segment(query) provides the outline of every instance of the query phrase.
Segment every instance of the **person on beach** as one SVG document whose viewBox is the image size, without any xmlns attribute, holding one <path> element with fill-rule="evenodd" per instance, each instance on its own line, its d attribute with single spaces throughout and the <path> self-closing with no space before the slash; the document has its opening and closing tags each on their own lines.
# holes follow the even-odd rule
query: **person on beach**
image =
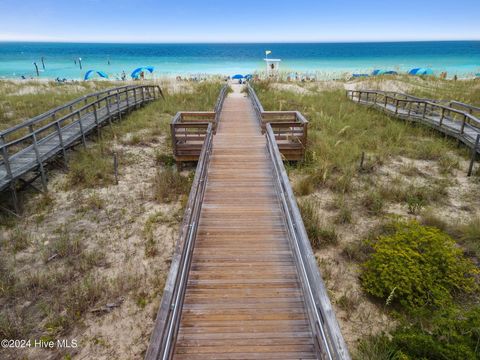
<svg viewBox="0 0 480 360">
<path fill-rule="evenodd" d="M 124 70 L 122 71 L 121 80 L 124 81 L 126 80 L 126 74 Z"/>
</svg>

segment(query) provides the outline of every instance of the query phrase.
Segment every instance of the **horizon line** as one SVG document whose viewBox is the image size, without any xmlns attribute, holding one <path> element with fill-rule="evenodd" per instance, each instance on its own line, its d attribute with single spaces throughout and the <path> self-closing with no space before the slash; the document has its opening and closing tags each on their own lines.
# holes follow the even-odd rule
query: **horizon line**
<svg viewBox="0 0 480 360">
<path fill-rule="evenodd" d="M 365 43 L 398 43 L 421 42 L 479 42 L 480 38 L 478 39 L 447 39 L 443 40 L 439 39 L 399 40 L 334 40 L 330 41 L 326 40 L 312 41 L 237 41 L 106 41 L 74 40 L 13 40 L 0 40 L 0 43 L 36 43 L 40 44 L 45 43 L 63 43 L 86 44 L 332 44 Z"/>
</svg>

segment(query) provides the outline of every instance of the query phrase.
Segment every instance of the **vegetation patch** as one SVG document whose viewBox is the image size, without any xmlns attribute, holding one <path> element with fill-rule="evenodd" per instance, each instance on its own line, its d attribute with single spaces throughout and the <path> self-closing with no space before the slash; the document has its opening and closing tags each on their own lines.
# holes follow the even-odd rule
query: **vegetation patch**
<svg viewBox="0 0 480 360">
<path fill-rule="evenodd" d="M 450 236 L 435 228 L 420 225 L 416 220 L 409 222 L 398 222 L 394 224 L 396 230 L 394 234 L 380 237 L 372 242 L 373 254 L 363 265 L 363 271 L 361 277 L 363 287 L 365 291 L 374 296 L 385 300 L 390 297 L 394 301 L 411 310 L 422 307 L 442 307 L 450 304 L 455 295 L 474 293 L 478 288 L 476 277 L 478 271 L 472 262 L 464 257 L 462 252 Z"/>
<path fill-rule="evenodd" d="M 306 231 L 312 246 L 315 249 L 321 248 L 322 244 L 334 244 L 337 242 L 338 238 L 335 228 L 331 225 L 325 224 L 324 220 L 321 219 L 318 213 L 318 209 L 317 205 L 313 199 L 305 199 L 299 203 L 299 206 Z"/>
<path fill-rule="evenodd" d="M 153 186 L 154 192 L 154 197 L 157 201 L 166 203 L 171 202 L 177 200 L 180 196 L 188 194 L 193 179 L 191 175 L 189 176 L 185 176 L 181 174 L 172 167 L 167 167 L 158 171 L 155 177 Z"/>
</svg>

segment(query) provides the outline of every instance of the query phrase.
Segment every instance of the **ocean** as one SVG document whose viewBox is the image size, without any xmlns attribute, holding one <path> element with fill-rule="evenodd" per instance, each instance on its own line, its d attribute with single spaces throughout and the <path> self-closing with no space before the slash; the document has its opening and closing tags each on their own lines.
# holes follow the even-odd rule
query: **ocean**
<svg viewBox="0 0 480 360">
<path fill-rule="evenodd" d="M 91 69 L 103 71 L 112 79 L 118 79 L 123 71 L 128 75 L 138 66 L 155 66 L 154 77 L 193 76 L 206 74 L 233 75 L 260 72 L 264 70 L 265 49 L 273 52 L 269 57 L 282 59 L 280 70 L 285 73 L 294 72 L 313 74 L 320 78 L 333 78 L 353 73 L 369 73 L 375 69 L 383 69 L 404 72 L 416 67 L 425 67 L 433 69 L 436 74 L 446 71 L 449 76 L 470 77 L 480 72 L 480 41 L 436 41 L 432 42 L 334 43 L 213 44 L 129 44 L 0 42 L 0 78 L 19 79 L 22 75 L 28 78 L 36 76 L 34 61 L 39 66 L 40 78 L 53 79 L 57 77 L 71 79 L 82 79 L 86 71 Z M 78 58 L 82 59 L 82 69 L 79 68 Z M 43 70 L 41 60 L 44 56 L 45 70 Z"/>
</svg>

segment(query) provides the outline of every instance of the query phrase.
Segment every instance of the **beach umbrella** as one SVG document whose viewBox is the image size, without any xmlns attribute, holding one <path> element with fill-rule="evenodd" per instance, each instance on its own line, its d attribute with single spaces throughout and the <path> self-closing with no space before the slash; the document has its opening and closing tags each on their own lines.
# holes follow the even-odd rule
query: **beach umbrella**
<svg viewBox="0 0 480 360">
<path fill-rule="evenodd" d="M 141 67 L 137 68 L 131 73 L 131 77 L 134 79 L 137 79 L 140 75 L 143 72 L 147 72 L 153 73 L 154 69 L 154 67 L 152 66 L 148 66 L 144 67 Z"/>
<path fill-rule="evenodd" d="M 369 77 L 369 74 L 363 74 L 356 73 L 352 74 L 352 77 L 356 78 L 363 77 Z"/>
<path fill-rule="evenodd" d="M 253 75 L 250 74 L 246 74 L 248 75 L 245 75 L 245 77 L 248 81 L 249 80 L 253 78 Z"/>
<path fill-rule="evenodd" d="M 108 78 L 108 76 L 105 72 L 101 71 L 93 70 L 89 70 L 85 73 L 84 80 L 88 80 L 95 76 L 97 76 L 103 78 Z"/>
<path fill-rule="evenodd" d="M 415 69 L 411 69 L 408 74 L 411 75 L 433 75 L 433 70 L 429 68 L 413 68 Z"/>
<path fill-rule="evenodd" d="M 377 69 L 372 72 L 372 76 L 385 75 L 395 75 L 398 73 L 396 72 L 391 70 Z"/>
<path fill-rule="evenodd" d="M 244 77 L 244 76 L 240 74 L 235 74 L 237 75 L 232 76 L 232 79 L 243 79 Z"/>
</svg>

